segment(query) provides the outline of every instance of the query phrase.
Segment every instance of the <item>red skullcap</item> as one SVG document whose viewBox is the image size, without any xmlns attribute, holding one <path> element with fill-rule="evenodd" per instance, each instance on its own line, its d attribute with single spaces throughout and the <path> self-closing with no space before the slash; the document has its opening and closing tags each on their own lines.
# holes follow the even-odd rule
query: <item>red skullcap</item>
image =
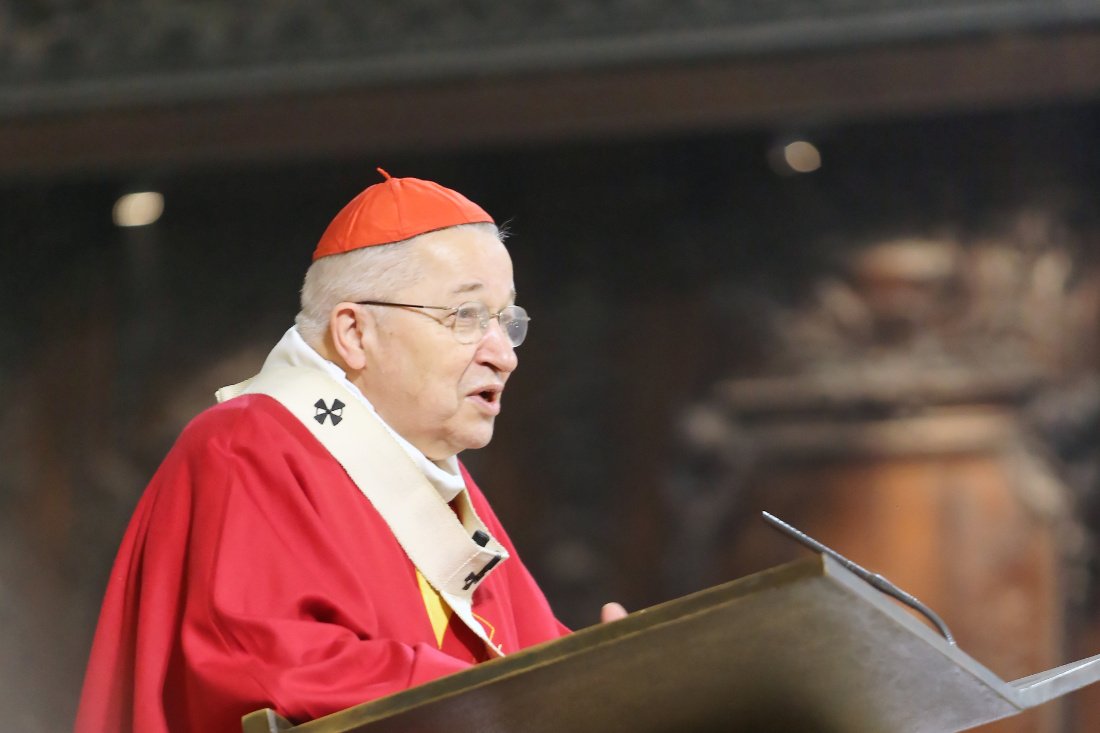
<svg viewBox="0 0 1100 733">
<path fill-rule="evenodd" d="M 495 222 L 482 208 L 457 192 L 430 181 L 413 178 L 394 178 L 378 167 L 385 180 L 367 188 L 348 203 L 334 218 L 322 236 L 313 255 L 313 260 L 366 247 L 397 242 L 422 234 L 462 224 Z"/>
</svg>

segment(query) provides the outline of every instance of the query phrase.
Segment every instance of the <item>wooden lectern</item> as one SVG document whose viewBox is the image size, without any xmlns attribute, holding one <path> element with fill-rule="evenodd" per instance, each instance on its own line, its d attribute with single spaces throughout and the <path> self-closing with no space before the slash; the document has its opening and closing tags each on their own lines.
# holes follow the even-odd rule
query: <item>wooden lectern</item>
<svg viewBox="0 0 1100 733">
<path fill-rule="evenodd" d="M 590 733 L 682 733 L 796 731 L 823 733 L 943 733 L 962 730 L 1011 715 L 1100 680 L 1100 655 L 1007 684 L 905 609 L 826 555 L 817 555 L 631 614 L 618 622 L 593 626 L 565 637 L 390 696 L 295 726 L 266 709 L 244 717 L 244 733 Z"/>
</svg>

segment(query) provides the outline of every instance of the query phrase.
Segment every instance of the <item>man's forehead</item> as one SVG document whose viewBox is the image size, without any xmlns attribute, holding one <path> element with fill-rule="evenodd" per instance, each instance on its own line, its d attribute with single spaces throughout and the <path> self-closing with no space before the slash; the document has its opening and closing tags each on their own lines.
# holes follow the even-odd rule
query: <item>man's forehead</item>
<svg viewBox="0 0 1100 733">
<path fill-rule="evenodd" d="M 429 266 L 442 266 L 457 273 L 465 271 L 469 273 L 463 280 L 463 284 L 475 284 L 483 281 L 484 277 L 480 271 L 487 268 L 496 269 L 502 266 L 511 267 L 511 258 L 506 248 L 494 232 L 483 229 L 462 227 L 453 227 L 422 235 L 415 240 L 414 245 Z"/>
<path fill-rule="evenodd" d="M 417 252 L 419 277 L 415 289 L 434 292 L 435 297 L 447 296 L 471 299 L 477 297 L 495 300 L 511 297 L 514 301 L 515 291 L 511 259 L 505 247 L 494 232 L 479 228 L 455 227 L 423 235 L 413 244 Z"/>
<path fill-rule="evenodd" d="M 486 284 L 477 280 L 476 282 L 467 282 L 460 285 L 451 290 L 450 293 L 456 295 L 475 294 L 486 289 Z M 508 292 L 508 296 L 514 301 L 516 297 L 516 291 L 513 285 Z"/>
</svg>

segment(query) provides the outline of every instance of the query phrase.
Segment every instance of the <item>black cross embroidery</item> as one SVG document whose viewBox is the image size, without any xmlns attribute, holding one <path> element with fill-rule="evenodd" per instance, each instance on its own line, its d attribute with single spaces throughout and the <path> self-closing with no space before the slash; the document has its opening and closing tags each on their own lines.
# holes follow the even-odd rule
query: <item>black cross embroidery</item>
<svg viewBox="0 0 1100 733">
<path fill-rule="evenodd" d="M 477 574 L 470 573 L 466 576 L 463 590 L 467 590 L 476 583 L 480 582 L 485 575 L 497 564 L 501 561 L 502 557 L 499 555 L 495 555 Z"/>
<path fill-rule="evenodd" d="M 333 426 L 338 425 L 342 419 L 342 411 L 345 406 L 340 400 L 334 398 L 331 409 L 327 407 L 326 403 L 323 399 L 319 399 L 314 405 L 316 409 L 314 419 L 323 425 L 326 417 L 330 418 Z"/>
</svg>

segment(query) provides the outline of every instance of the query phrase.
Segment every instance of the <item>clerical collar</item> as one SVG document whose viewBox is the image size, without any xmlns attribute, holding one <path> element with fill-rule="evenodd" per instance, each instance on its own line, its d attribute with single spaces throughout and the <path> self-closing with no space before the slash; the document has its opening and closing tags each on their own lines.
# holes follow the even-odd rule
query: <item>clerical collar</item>
<svg viewBox="0 0 1100 733">
<path fill-rule="evenodd" d="M 439 461 L 432 461 L 385 422 L 362 392 L 347 378 L 346 374 L 339 366 L 324 358 L 302 338 L 296 326 L 292 326 L 272 350 L 263 364 L 264 369 L 277 366 L 291 366 L 312 368 L 321 370 L 339 382 L 373 414 L 439 493 L 448 504 L 466 488 L 460 472 L 456 455 Z"/>
</svg>

